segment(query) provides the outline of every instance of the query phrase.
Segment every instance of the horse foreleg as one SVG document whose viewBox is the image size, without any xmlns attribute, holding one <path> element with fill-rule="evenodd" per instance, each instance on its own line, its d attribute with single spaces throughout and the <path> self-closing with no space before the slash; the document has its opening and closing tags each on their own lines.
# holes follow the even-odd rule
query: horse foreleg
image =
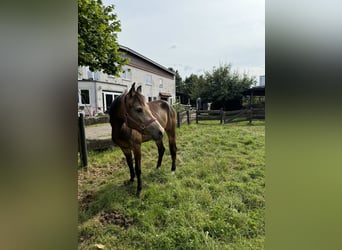
<svg viewBox="0 0 342 250">
<path fill-rule="evenodd" d="M 130 178 L 129 183 L 133 183 L 134 182 L 135 174 L 133 166 L 133 161 L 131 149 L 122 149 L 123 152 L 126 158 L 126 161 L 130 171 Z"/>
<path fill-rule="evenodd" d="M 157 140 L 156 144 L 158 148 L 158 160 L 156 168 L 158 169 L 161 165 L 163 156 L 165 151 L 165 148 L 162 140 L 158 141 Z"/>
<path fill-rule="evenodd" d="M 134 151 L 135 167 L 135 171 L 137 178 L 137 189 L 136 196 L 139 197 L 142 189 L 141 172 L 141 146 L 139 145 L 135 145 Z"/>
</svg>

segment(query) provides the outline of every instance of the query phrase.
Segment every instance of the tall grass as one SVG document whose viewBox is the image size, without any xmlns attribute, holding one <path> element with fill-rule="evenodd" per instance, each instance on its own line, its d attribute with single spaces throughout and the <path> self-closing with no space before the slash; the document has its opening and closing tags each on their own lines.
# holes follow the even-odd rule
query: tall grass
<svg viewBox="0 0 342 250">
<path fill-rule="evenodd" d="M 87 171 L 79 170 L 79 249 L 97 249 L 100 243 L 107 249 L 263 249 L 265 232 L 265 197 L 265 172 L 264 122 L 255 122 L 251 127 L 245 123 L 229 125 L 218 125 L 217 121 L 183 126 L 177 130 L 177 168 L 175 176 L 170 174 L 171 162 L 169 151 L 166 150 L 161 168 L 156 171 L 157 150 L 153 141 L 142 145 L 142 172 L 143 188 L 140 199 L 135 197 L 136 183 L 130 186 L 123 184 L 130 177 L 122 152 L 117 148 L 102 152 L 89 152 L 89 166 Z"/>
</svg>

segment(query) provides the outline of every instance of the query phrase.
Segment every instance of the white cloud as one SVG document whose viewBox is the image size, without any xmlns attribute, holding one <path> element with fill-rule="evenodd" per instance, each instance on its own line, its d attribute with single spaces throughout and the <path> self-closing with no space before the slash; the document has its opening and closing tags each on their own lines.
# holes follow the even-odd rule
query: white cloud
<svg viewBox="0 0 342 250">
<path fill-rule="evenodd" d="M 122 30 L 118 36 L 119 43 L 129 47 L 134 50 L 167 67 L 173 67 L 178 70 L 183 78 L 191 74 L 210 70 L 215 66 L 219 66 L 220 62 L 229 63 L 243 71 L 247 71 L 251 75 L 265 74 L 264 64 L 265 41 L 265 0 L 243 0 L 238 1 L 228 0 L 215 0 L 211 1 L 203 0 L 175 0 L 170 4 L 157 0 L 147 0 L 143 1 L 131 0 L 120 1 L 106 0 L 103 3 L 116 5 L 116 12 L 121 23 Z"/>
</svg>

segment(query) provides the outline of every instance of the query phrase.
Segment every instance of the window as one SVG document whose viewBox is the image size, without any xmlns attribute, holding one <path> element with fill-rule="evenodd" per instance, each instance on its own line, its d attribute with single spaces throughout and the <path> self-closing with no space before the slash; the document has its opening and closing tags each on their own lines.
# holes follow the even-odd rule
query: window
<svg viewBox="0 0 342 250">
<path fill-rule="evenodd" d="M 152 101 L 152 97 L 148 97 L 148 102 L 151 102 Z"/>
<path fill-rule="evenodd" d="M 159 87 L 162 88 L 163 88 L 163 79 L 161 78 L 159 78 Z"/>
<path fill-rule="evenodd" d="M 97 72 L 94 72 L 94 80 L 99 80 L 99 71 L 95 71 Z"/>
<path fill-rule="evenodd" d="M 82 68 L 80 65 L 78 68 L 78 80 L 82 80 Z"/>
<path fill-rule="evenodd" d="M 87 78 L 89 79 L 93 79 L 94 77 L 92 70 L 91 72 L 88 66 L 86 69 L 88 70 L 86 70 L 87 72 Z"/>
<path fill-rule="evenodd" d="M 152 75 L 146 75 L 146 84 L 148 85 L 152 85 Z"/>
<path fill-rule="evenodd" d="M 81 92 L 80 93 L 79 98 L 80 98 L 79 103 L 82 104 L 90 104 L 90 100 L 89 91 L 88 89 L 83 89 L 79 91 Z"/>
<path fill-rule="evenodd" d="M 122 79 L 129 80 L 133 79 L 132 78 L 132 74 L 131 69 L 127 68 L 129 69 L 124 69 L 122 73 L 121 74 Z"/>
</svg>

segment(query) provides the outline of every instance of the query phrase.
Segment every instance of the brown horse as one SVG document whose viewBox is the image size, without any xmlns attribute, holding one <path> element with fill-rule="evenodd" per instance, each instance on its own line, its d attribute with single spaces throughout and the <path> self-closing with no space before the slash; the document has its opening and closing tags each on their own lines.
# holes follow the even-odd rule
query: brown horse
<svg viewBox="0 0 342 250">
<path fill-rule="evenodd" d="M 172 174 L 176 169 L 175 160 L 176 162 L 176 114 L 173 108 L 167 102 L 159 100 L 146 103 L 145 98 L 141 93 L 141 85 L 135 91 L 135 82 L 130 89 L 115 99 L 111 105 L 109 113 L 110 115 L 110 122 L 112 129 L 112 141 L 119 146 L 123 152 L 130 170 L 130 178 L 129 183 L 133 183 L 136 174 L 138 183 L 136 195 L 139 197 L 142 188 L 141 175 L 141 143 L 154 139 L 158 148 L 158 157 L 157 168 L 160 168 L 165 149 L 162 138 L 165 130 L 169 140 L 169 147 L 172 159 L 172 164 L 171 168 Z M 135 170 L 133 167 L 132 151 L 133 151 L 135 163 Z"/>
</svg>

